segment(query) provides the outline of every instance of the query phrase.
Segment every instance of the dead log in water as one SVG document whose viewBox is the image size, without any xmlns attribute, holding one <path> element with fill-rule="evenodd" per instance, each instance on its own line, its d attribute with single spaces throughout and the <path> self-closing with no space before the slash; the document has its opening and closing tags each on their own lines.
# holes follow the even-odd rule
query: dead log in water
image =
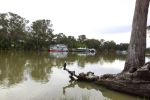
<svg viewBox="0 0 150 100">
<path fill-rule="evenodd" d="M 112 75 L 110 74 L 101 76 L 97 82 L 96 80 L 96 84 L 97 84 L 107 87 L 107 88 L 122 92 L 130 94 L 139 95 L 137 96 L 142 96 L 150 98 L 150 71 L 149 69 L 150 63 L 146 63 L 146 64 L 131 72 L 122 73 L 114 75 Z"/>
<path fill-rule="evenodd" d="M 78 75 L 76 75 L 75 71 L 71 71 L 65 67 L 64 68 L 70 75 L 71 80 L 80 81 L 93 82 L 97 84 L 97 85 L 101 85 L 107 87 L 107 88 L 122 92 L 137 95 L 139 96 L 150 97 L 150 71 L 149 69 L 150 63 L 146 63 L 144 66 L 140 67 L 131 73 L 131 72 L 122 73 L 118 74 L 106 74 L 99 76 L 94 75 L 94 73 L 92 72 L 83 73 L 83 72 Z"/>
<path fill-rule="evenodd" d="M 71 76 L 69 76 L 71 80 L 84 81 L 93 82 L 98 80 L 99 78 L 100 77 L 93 74 L 95 73 L 91 72 L 83 73 L 83 72 L 78 75 L 75 74 L 75 71 L 70 71 L 70 70 L 66 68 L 66 64 L 65 62 L 64 67 L 63 69 L 67 71 L 70 75 Z"/>
</svg>

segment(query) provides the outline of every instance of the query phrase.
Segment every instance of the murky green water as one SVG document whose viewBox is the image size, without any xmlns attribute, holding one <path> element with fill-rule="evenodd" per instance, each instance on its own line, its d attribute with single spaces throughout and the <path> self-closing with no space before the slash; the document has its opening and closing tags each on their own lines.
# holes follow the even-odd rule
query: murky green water
<svg viewBox="0 0 150 100">
<path fill-rule="evenodd" d="M 121 55 L 117 55 L 113 53 L 99 53 L 95 55 L 93 54 L 82 54 L 72 53 L 74 54 L 68 53 L 55 53 L 41 52 L 43 53 L 35 52 L 12 51 L 1 51 L 0 54 L 0 100 L 141 100 L 141 98 L 117 92 L 104 88 L 104 87 L 84 82 L 77 82 L 71 83 L 69 77 L 68 73 L 62 69 L 62 67 L 65 61 L 67 61 L 67 68 L 71 70 L 75 70 L 77 72 L 76 73 L 92 71 L 97 75 L 99 75 L 107 73 L 116 73 L 120 72 L 123 68 L 123 67 L 125 60 L 125 56 Z M 146 60 L 149 60 L 150 58 L 146 56 Z"/>
</svg>

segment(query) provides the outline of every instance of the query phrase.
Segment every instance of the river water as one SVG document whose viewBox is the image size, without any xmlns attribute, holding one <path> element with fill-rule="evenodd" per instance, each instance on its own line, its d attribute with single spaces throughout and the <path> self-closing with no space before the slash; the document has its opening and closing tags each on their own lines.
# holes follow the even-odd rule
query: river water
<svg viewBox="0 0 150 100">
<path fill-rule="evenodd" d="M 68 69 L 76 71 L 76 73 L 92 71 L 93 72 L 97 75 L 101 75 L 107 73 L 111 73 L 113 74 L 121 72 L 123 70 L 124 64 L 126 57 L 125 55 L 118 55 L 114 53 L 99 53 L 95 54 L 77 53 L 55 53 L 41 52 L 37 52 L 13 51 L 0 51 L 0 100 L 138 100 L 145 99 L 139 97 L 126 94 L 110 90 L 104 87 L 95 85 L 95 84 L 83 82 L 71 82 L 69 78 L 69 74 L 65 71 L 64 71 L 62 67 L 65 61 L 67 62 L 67 67 Z M 146 57 L 146 61 L 150 59 L 150 57 Z"/>
</svg>

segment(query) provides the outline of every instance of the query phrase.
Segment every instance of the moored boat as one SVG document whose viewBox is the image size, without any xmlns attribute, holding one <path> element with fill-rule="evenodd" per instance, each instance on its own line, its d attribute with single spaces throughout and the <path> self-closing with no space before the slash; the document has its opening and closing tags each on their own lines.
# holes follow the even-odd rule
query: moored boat
<svg viewBox="0 0 150 100">
<path fill-rule="evenodd" d="M 68 49 L 66 45 L 62 44 L 58 44 L 54 45 L 51 45 L 48 51 L 51 52 L 68 52 Z"/>
<path fill-rule="evenodd" d="M 93 48 L 92 49 L 86 48 L 78 48 L 71 51 L 76 52 L 93 52 L 93 53 L 97 51 Z"/>
</svg>

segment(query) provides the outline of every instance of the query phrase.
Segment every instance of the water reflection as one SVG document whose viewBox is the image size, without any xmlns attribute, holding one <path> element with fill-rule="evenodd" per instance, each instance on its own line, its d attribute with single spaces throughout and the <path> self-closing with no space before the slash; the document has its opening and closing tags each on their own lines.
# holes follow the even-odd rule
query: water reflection
<svg viewBox="0 0 150 100">
<path fill-rule="evenodd" d="M 63 58 L 67 57 L 68 53 L 69 52 L 50 52 L 49 55 L 50 53 L 50 57 L 59 58 Z"/>
<path fill-rule="evenodd" d="M 63 88 L 63 93 L 64 95 L 68 93 L 66 92 L 72 92 L 68 90 L 71 89 L 73 90 L 75 88 L 86 90 L 84 92 L 90 91 L 91 95 L 90 93 L 90 97 L 89 94 L 83 97 L 84 96 L 79 96 L 79 98 L 77 99 L 84 100 L 140 100 L 140 97 L 136 97 L 125 94 L 120 93 L 115 91 L 109 90 L 104 87 L 99 86 L 99 87 L 96 85 L 91 83 L 79 82 L 73 82 L 73 83 L 71 82 L 70 84 L 64 87 Z M 81 95 L 82 95 L 81 91 L 80 94 Z M 93 93 L 94 91 L 94 95 Z M 85 98 L 87 99 L 84 99 Z"/>
<path fill-rule="evenodd" d="M 17 54 L 17 55 L 11 52 L 1 52 L 0 55 L 0 73 L 1 71 L 0 76 L 0 84 L 4 85 L 9 87 L 10 86 L 14 84 L 16 84 L 20 82 L 21 80 L 22 82 L 24 71 L 24 63 L 25 59 L 22 57 L 20 57 L 24 55 L 20 54 Z"/>
<path fill-rule="evenodd" d="M 11 51 L 1 51 L 0 54 L 0 84 L 10 87 L 9 86 L 16 84 L 23 81 L 27 79 L 26 77 L 28 77 L 25 75 L 29 75 L 33 80 L 41 82 L 48 82 L 50 76 L 51 70 L 52 67 L 56 67 L 61 68 L 65 61 L 67 61 L 68 66 L 72 67 L 73 66 L 84 68 L 86 65 L 87 64 L 98 64 L 103 65 L 103 63 L 111 63 L 117 59 L 122 60 L 126 59 L 125 58 L 125 56 L 119 56 L 113 53 L 99 53 L 95 55 L 84 54 L 86 55 L 82 56 L 78 53 L 73 53 L 73 54 L 65 52 L 63 53 L 49 53 L 49 56 L 47 52 L 33 52 Z"/>
<path fill-rule="evenodd" d="M 70 70 L 74 70 L 78 73 L 82 72 L 93 71 L 96 75 L 100 75 L 106 73 L 116 73 L 122 70 L 125 59 L 125 55 L 117 55 L 114 53 L 104 52 L 106 53 L 97 53 L 94 55 L 89 54 L 67 53 L 54 53 L 54 54 L 46 52 L 36 52 L 30 51 L 32 52 L 14 51 L 0 51 L 0 99 L 3 100 L 8 100 L 12 99 L 19 100 L 44 100 L 51 100 L 49 99 L 58 100 L 70 100 L 70 99 L 74 100 L 78 99 L 79 100 L 94 100 L 101 99 L 99 100 L 108 99 L 112 99 L 117 100 L 112 96 L 116 95 L 121 96 L 127 99 L 128 98 L 130 97 L 135 99 L 135 97 L 108 90 L 102 87 L 87 83 L 79 82 L 70 82 L 69 84 L 69 79 L 68 74 L 66 71 L 62 70 L 62 66 L 66 60 L 67 62 L 67 66 Z"/>
</svg>

